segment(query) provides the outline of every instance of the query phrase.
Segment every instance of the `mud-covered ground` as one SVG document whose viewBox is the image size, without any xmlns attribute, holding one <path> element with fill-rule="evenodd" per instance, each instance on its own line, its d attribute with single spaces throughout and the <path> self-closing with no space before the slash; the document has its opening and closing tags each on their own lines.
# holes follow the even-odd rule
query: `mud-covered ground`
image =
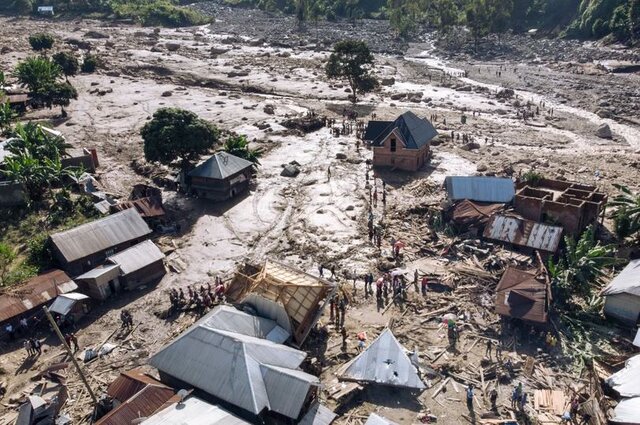
<svg viewBox="0 0 640 425">
<path fill-rule="evenodd" d="M 254 145 L 266 151 L 251 193 L 220 206 L 165 190 L 164 196 L 171 220 L 181 224 L 181 235 L 160 237 L 171 272 L 156 286 L 97 307 L 77 332 L 81 346 L 97 345 L 119 326 L 119 310 L 127 304 L 140 325 L 129 339 L 111 355 L 88 365 L 93 385 L 101 389 L 122 369 L 137 365 L 195 320 L 187 315 L 168 322 L 156 316 L 168 306 L 167 288 L 205 283 L 215 275 L 230 277 L 238 265 L 271 257 L 287 261 L 315 275 L 318 263 L 336 267 L 339 276 L 378 270 L 379 256 L 366 234 L 369 198 L 365 178 L 365 161 L 372 153 L 356 146 L 356 136 L 333 137 L 328 127 L 307 135 L 290 132 L 280 124 L 285 118 L 311 111 L 341 120 L 340 111 L 350 107 L 343 84 L 327 81 L 321 68 L 335 39 L 364 36 L 377 40 L 376 71 L 379 76 L 396 82 L 363 97 L 357 108 L 363 121 L 376 112 L 378 119 L 390 119 L 407 110 L 428 118 L 437 114 L 436 125 L 442 134 L 430 166 L 414 174 L 381 172 L 389 191 L 388 212 L 375 208 L 375 220 L 385 219 L 396 236 L 412 230 L 405 216 L 412 206 L 441 199 L 441 191 L 422 190 L 442 182 L 446 175 L 497 174 L 513 175 L 535 169 L 546 176 L 596 184 L 612 194 L 612 183 L 623 183 L 637 189 L 640 163 L 640 127 L 637 123 L 640 82 L 639 74 L 606 74 L 591 61 L 579 61 L 569 54 L 562 56 L 546 40 L 520 39 L 534 45 L 535 58 L 502 56 L 479 60 L 457 51 L 448 54 L 427 36 L 399 56 L 403 45 L 390 37 L 386 24 L 367 21 L 359 25 L 320 23 L 319 45 L 312 25 L 303 36 L 296 36 L 291 18 L 270 17 L 262 12 L 225 9 L 211 26 L 176 30 L 146 28 L 87 20 L 52 22 L 0 18 L 0 67 L 7 71 L 30 53 L 26 34 L 45 30 L 55 35 L 57 48 L 74 49 L 82 41 L 104 64 L 98 73 L 70 78 L 80 94 L 68 109 L 68 120 L 57 119 L 58 110 L 30 112 L 24 119 L 50 119 L 74 145 L 97 148 L 101 165 L 96 175 L 105 191 L 125 198 L 133 184 L 150 181 L 131 166 L 143 157 L 139 130 L 159 106 L 174 106 L 191 110 L 225 130 L 247 135 Z M 16 345 L 4 345 L 0 362 L 9 391 L 3 401 L 11 413 L 10 399 L 27 387 L 30 377 L 61 351 L 50 337 L 43 356 L 35 364 L 23 363 L 25 352 Z M 349 315 L 348 330 L 376 332 L 394 316 L 409 333 L 411 314 L 402 317 L 395 307 L 383 315 L 370 299 L 357 304 Z M 466 408 L 461 402 L 451 411 L 433 403 L 428 392 L 421 403 L 388 408 L 387 416 L 402 423 L 410 423 L 428 407 L 439 413 L 441 424 L 459 424 Z M 74 379 L 71 400 L 63 409 L 77 419 L 88 413 L 88 399 Z M 592 60 L 621 59 L 620 51 L 564 41 L 576 54 L 598 53 Z M 421 350 L 444 345 L 441 332 L 422 330 Z M 281 166 L 294 160 L 301 164 L 301 174 L 295 178 L 280 177 Z M 452 133 L 469 135 L 478 145 L 470 147 L 448 137 Z M 611 127 L 613 139 L 596 137 L 596 129 L 604 123 Z M 496 95 L 503 87 L 516 90 L 513 99 L 499 99 Z M 407 247 L 407 262 L 420 260 L 417 246 Z M 482 357 L 483 345 L 478 344 L 468 360 L 473 363 Z M 540 113 L 525 122 L 517 114 L 523 110 Z M 340 336 L 333 333 L 327 346 L 335 348 Z M 489 310 L 481 312 L 488 323 L 496 319 Z M 256 17 L 256 24 L 247 24 L 246 16 Z M 389 240 L 383 244 L 383 253 L 389 253 Z M 416 242 L 424 236 L 414 232 Z"/>
</svg>

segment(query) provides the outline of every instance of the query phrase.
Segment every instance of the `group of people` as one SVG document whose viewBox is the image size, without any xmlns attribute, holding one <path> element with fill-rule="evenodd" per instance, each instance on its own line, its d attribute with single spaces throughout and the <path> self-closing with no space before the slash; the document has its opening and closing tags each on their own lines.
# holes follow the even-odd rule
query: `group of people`
<svg viewBox="0 0 640 425">
<path fill-rule="evenodd" d="M 216 302 L 223 302 L 225 294 L 225 287 L 221 278 L 215 277 L 215 285 L 213 289 L 209 282 L 205 285 L 187 287 L 187 294 L 186 296 L 182 288 L 178 289 L 173 288 L 169 291 L 169 295 L 171 306 L 171 311 L 174 312 L 186 309 L 193 308 L 200 314 L 214 306 Z"/>
<path fill-rule="evenodd" d="M 518 408 L 523 413 L 528 400 L 528 394 L 524 391 L 522 383 L 518 383 L 518 385 L 514 387 L 511 397 L 511 407 L 515 409 Z"/>
<path fill-rule="evenodd" d="M 127 309 L 123 309 L 120 314 L 120 318 L 122 323 L 122 328 L 129 330 L 133 328 L 133 316 L 131 312 Z"/>
<path fill-rule="evenodd" d="M 14 341 L 17 335 L 29 335 L 29 322 L 27 318 L 24 317 L 19 320 L 19 323 L 17 327 L 11 323 L 7 323 L 5 327 L 5 331 L 8 336 L 10 341 Z"/>
<path fill-rule="evenodd" d="M 42 343 L 38 339 L 34 337 L 31 337 L 24 340 L 23 345 L 27 353 L 28 357 L 30 357 L 36 355 L 40 355 L 42 350 Z"/>
<path fill-rule="evenodd" d="M 344 328 L 345 320 L 346 316 L 346 312 L 348 301 L 344 295 L 340 296 L 336 296 L 330 299 L 330 322 L 334 322 L 336 327 Z"/>
</svg>

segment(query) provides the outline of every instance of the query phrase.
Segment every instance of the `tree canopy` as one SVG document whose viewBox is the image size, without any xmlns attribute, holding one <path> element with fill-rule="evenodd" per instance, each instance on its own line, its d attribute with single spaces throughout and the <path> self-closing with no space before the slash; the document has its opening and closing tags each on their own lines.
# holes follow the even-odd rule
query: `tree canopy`
<svg viewBox="0 0 640 425">
<path fill-rule="evenodd" d="M 67 77 L 76 75 L 79 69 L 79 61 L 72 52 L 58 52 L 52 56 L 53 62 L 57 64 L 61 69 L 64 75 Z"/>
<path fill-rule="evenodd" d="M 43 33 L 37 33 L 29 36 L 29 42 L 31 46 L 34 51 L 39 51 L 51 49 L 54 43 L 54 39 L 51 34 Z"/>
<path fill-rule="evenodd" d="M 260 165 L 259 159 L 262 155 L 262 151 L 258 149 L 253 149 L 249 148 L 249 142 L 245 135 L 234 135 L 227 138 L 222 149 L 226 152 L 230 154 L 247 160 L 253 163 L 255 168 Z"/>
<path fill-rule="evenodd" d="M 356 104 L 358 93 L 365 93 L 374 90 L 378 85 L 378 81 L 372 74 L 372 70 L 374 58 L 367 45 L 363 41 L 346 40 L 339 42 L 335 45 L 327 63 L 325 69 L 327 77 L 331 79 L 342 79 L 348 81 L 352 92 L 351 100 Z"/>
<path fill-rule="evenodd" d="M 69 105 L 72 99 L 77 99 L 77 90 L 68 82 L 64 82 L 58 81 L 62 74 L 63 70 L 58 64 L 47 58 L 43 57 L 31 57 L 18 64 L 15 71 L 15 75 L 23 86 L 27 87 L 31 93 L 33 98 L 33 104 L 50 108 L 54 106 L 60 106 L 63 115 L 66 115 L 64 107 Z"/>
<path fill-rule="evenodd" d="M 177 160 L 181 160 L 181 166 L 184 170 L 190 162 L 195 161 L 198 157 L 211 149 L 218 140 L 219 132 L 215 126 L 200 118 L 193 112 L 177 108 L 161 108 L 154 113 L 152 120 L 145 124 L 141 130 L 141 134 L 144 142 L 144 150 L 145 158 L 149 161 L 155 161 L 165 164 L 170 164 Z"/>
</svg>

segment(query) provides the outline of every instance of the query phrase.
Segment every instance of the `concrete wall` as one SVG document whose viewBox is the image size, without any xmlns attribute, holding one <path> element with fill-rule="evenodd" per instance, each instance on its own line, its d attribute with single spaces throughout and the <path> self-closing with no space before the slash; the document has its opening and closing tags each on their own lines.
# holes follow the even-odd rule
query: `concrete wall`
<svg viewBox="0 0 640 425">
<path fill-rule="evenodd" d="M 638 321 L 640 314 L 640 296 L 629 294 L 622 294 L 618 294 L 607 296 L 605 301 L 604 312 L 607 316 L 618 320 L 623 323 L 634 327 Z"/>
<path fill-rule="evenodd" d="M 409 171 L 416 171 L 422 167 L 429 159 L 430 150 L 428 144 L 419 149 L 406 149 L 400 136 L 396 129 L 384 139 L 381 146 L 373 146 L 373 165 L 381 167 L 389 167 Z M 391 140 L 396 139 L 396 152 L 391 152 Z"/>
<path fill-rule="evenodd" d="M 218 201 L 223 201 L 234 197 L 248 189 L 251 178 L 251 170 L 247 169 L 242 172 L 237 173 L 224 180 L 219 180 L 196 177 L 191 177 L 190 188 L 191 192 L 202 198 Z M 231 183 L 243 174 L 246 180 L 236 183 Z"/>
</svg>

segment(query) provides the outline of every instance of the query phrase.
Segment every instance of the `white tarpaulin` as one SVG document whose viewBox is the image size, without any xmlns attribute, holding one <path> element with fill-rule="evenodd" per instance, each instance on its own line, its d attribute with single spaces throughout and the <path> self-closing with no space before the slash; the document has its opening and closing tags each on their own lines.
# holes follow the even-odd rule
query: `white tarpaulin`
<svg viewBox="0 0 640 425">
<path fill-rule="evenodd" d="M 58 314 L 64 316 L 68 314 L 76 303 L 89 297 L 83 294 L 77 293 L 69 293 L 65 294 L 62 294 L 57 297 L 49 309 L 50 312 Z"/>
<path fill-rule="evenodd" d="M 640 397 L 640 354 L 628 359 L 624 368 L 607 378 L 606 383 L 616 391 L 623 397 Z"/>
</svg>

